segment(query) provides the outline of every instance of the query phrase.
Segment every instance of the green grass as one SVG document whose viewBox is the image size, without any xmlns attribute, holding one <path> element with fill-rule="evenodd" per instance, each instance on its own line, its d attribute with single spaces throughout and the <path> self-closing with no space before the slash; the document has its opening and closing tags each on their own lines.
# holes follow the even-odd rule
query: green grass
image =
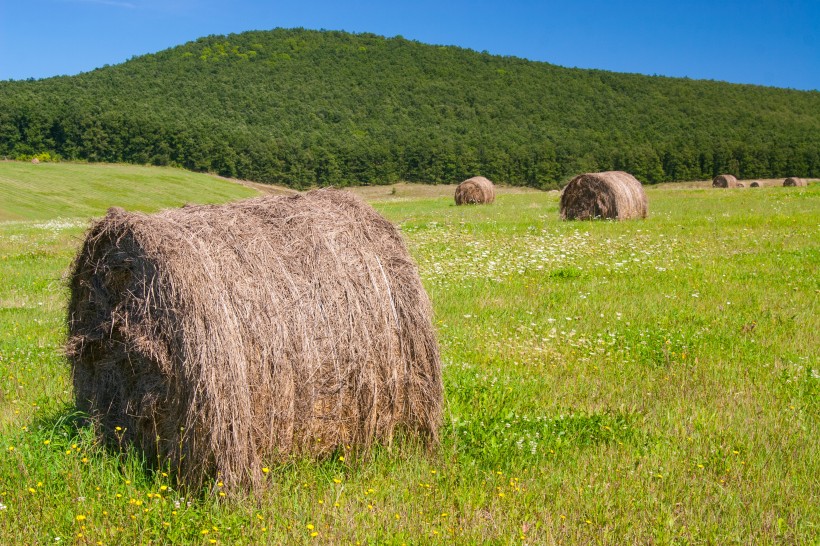
<svg viewBox="0 0 820 546">
<path fill-rule="evenodd" d="M 454 207 L 450 198 L 409 198 L 375 203 L 376 208 L 401 227 L 434 305 L 443 359 L 447 405 L 441 450 L 429 457 L 412 446 L 377 451 L 372 461 L 300 461 L 270 470 L 270 488 L 257 499 L 229 501 L 219 496 L 184 498 L 163 474 L 148 472 L 134 453 L 110 453 L 95 445 L 90 430 L 76 425 L 67 365 L 61 354 L 66 293 L 61 277 L 81 241 L 82 227 L 70 222 L 17 222 L 0 224 L 0 498 L 0 543 L 119 543 L 342 544 L 556 543 L 813 544 L 820 535 L 820 216 L 820 186 L 720 191 L 649 188 L 650 216 L 645 222 L 559 222 L 555 194 L 502 194 L 492 207 Z"/>
<path fill-rule="evenodd" d="M 256 195 L 256 191 L 226 180 L 178 169 L 127 165 L 114 165 L 62 163 L 44 163 L 36 164 L 0 160 L 0 221 L 17 220 L 48 220 L 61 217 L 84 218 L 104 214 L 109 206 L 118 206 L 131 210 L 148 211 L 190 203 L 214 203 Z"/>
</svg>

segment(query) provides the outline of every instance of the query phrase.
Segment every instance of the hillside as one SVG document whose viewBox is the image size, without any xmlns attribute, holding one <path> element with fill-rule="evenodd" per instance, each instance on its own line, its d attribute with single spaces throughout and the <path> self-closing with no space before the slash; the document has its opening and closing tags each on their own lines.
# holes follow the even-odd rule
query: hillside
<svg viewBox="0 0 820 546">
<path fill-rule="evenodd" d="M 477 174 L 512 184 L 553 187 L 577 172 L 623 168 L 647 182 L 709 178 L 722 171 L 744 178 L 820 176 L 820 93 L 722 83 L 563 68 L 544 63 L 367 34 L 279 29 L 225 36 L 213 36 L 80 75 L 33 81 L 0 82 L 0 156 L 18 157 L 47 151 L 66 159 L 164 165 L 298 187 L 313 185 L 381 184 L 400 180 L 450 183 Z"/>
<path fill-rule="evenodd" d="M 85 218 L 102 215 L 111 206 L 120 206 L 129 210 L 153 211 L 164 208 L 180 206 L 186 203 L 217 203 L 259 194 L 253 189 L 211 176 L 188 172 L 178 169 L 123 165 L 51 164 L 33 164 L 14 162 L 0 162 L 0 222 L 11 220 L 46 220 L 58 218 Z"/>
</svg>

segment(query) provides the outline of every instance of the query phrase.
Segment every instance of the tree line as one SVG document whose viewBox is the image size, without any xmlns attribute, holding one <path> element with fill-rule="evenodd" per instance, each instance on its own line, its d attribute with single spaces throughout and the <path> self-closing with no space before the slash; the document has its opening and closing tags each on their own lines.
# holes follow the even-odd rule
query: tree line
<svg viewBox="0 0 820 546">
<path fill-rule="evenodd" d="M 300 188 L 318 185 L 384 184 L 400 180 L 449 184 L 479 174 L 498 182 L 553 189 L 581 171 L 627 170 L 646 183 L 709 178 L 723 172 L 743 178 L 820 177 L 820 93 L 775 88 L 566 68 L 544 63 L 373 35 L 298 29 L 280 29 L 210 37 L 79 75 L 28 81 L 0 81 L 0 156 L 15 158 L 47 153 L 49 157 L 76 160 L 166 165 Z"/>
</svg>

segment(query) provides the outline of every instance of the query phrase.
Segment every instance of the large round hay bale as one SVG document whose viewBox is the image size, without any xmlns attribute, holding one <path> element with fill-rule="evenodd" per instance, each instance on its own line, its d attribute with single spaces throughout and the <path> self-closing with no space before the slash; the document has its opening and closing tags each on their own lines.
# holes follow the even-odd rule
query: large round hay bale
<svg viewBox="0 0 820 546">
<path fill-rule="evenodd" d="M 789 177 L 784 180 L 783 185 L 785 187 L 803 187 L 808 185 L 805 180 L 800 178 L 794 177 Z"/>
<path fill-rule="evenodd" d="M 456 205 L 471 204 L 489 204 L 494 202 L 495 197 L 494 184 L 488 179 L 481 176 L 477 176 L 468 179 L 460 183 L 456 188 L 454 197 Z"/>
<path fill-rule="evenodd" d="M 712 186 L 716 188 L 728 188 L 737 187 L 737 180 L 735 176 L 730 174 L 722 174 L 717 176 L 713 178 Z"/>
<path fill-rule="evenodd" d="M 561 193 L 560 204 L 561 218 L 565 220 L 586 220 L 598 218 L 605 218 L 622 220 L 636 218 L 645 218 L 647 214 L 647 198 L 641 183 L 629 173 L 618 171 L 581 174 L 572 179 Z"/>
<path fill-rule="evenodd" d="M 415 266 L 396 228 L 355 195 L 335 190 L 318 190 L 303 195 L 262 197 L 220 206 L 190 206 L 149 215 L 114 209 L 90 228 L 71 273 L 67 352 L 71 362 L 76 405 L 98 423 L 99 435 L 111 445 L 136 445 L 149 461 L 168 462 L 182 484 L 196 488 L 218 475 L 227 487 L 243 489 L 260 485 L 264 463 L 283 461 L 294 455 L 322 456 L 347 446 L 363 454 L 376 442 L 388 445 L 398 432 L 423 439 L 430 447 L 437 442 L 443 395 L 439 352 L 431 319 L 431 307 Z"/>
<path fill-rule="evenodd" d="M 755 188 L 760 187 L 760 183 L 757 181 L 752 181 L 750 184 L 750 188 Z"/>
</svg>

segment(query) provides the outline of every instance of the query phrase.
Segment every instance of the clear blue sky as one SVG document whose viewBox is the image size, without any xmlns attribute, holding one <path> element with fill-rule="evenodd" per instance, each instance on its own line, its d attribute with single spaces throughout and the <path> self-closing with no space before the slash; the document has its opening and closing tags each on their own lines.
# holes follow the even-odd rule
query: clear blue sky
<svg viewBox="0 0 820 546">
<path fill-rule="evenodd" d="M 341 30 L 403 37 L 431 44 L 454 45 L 501 55 L 511 55 L 566 66 L 727 81 L 800 89 L 820 90 L 820 0 L 678 0 L 674 1 L 570 0 L 480 0 L 301 0 L 0 0 L 0 80 L 73 74 L 124 61 L 133 56 L 156 52 L 203 36 L 282 27 Z"/>
</svg>

